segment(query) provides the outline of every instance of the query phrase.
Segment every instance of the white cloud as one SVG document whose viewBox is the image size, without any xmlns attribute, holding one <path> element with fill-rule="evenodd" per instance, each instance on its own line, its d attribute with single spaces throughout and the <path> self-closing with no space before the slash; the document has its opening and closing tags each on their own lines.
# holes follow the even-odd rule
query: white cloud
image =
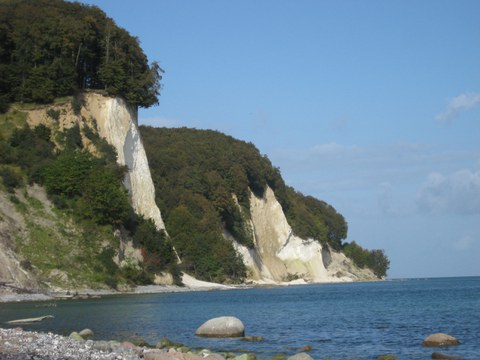
<svg viewBox="0 0 480 360">
<path fill-rule="evenodd" d="M 417 195 L 417 204 L 420 209 L 428 212 L 439 213 L 476 214 L 480 214 L 480 170 L 474 171 L 466 169 L 447 175 L 436 173 L 430 173 L 427 179 L 420 190 Z"/>
<path fill-rule="evenodd" d="M 442 113 L 437 115 L 436 119 L 441 122 L 448 122 L 452 120 L 459 112 L 466 109 L 473 108 L 480 105 L 480 93 L 466 93 L 459 95 L 452 99 L 447 106 L 447 109 Z"/>
</svg>

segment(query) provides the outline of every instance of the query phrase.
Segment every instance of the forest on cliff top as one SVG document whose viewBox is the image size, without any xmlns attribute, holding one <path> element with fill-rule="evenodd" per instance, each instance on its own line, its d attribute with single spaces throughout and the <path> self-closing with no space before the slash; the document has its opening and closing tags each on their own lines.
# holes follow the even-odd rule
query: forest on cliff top
<svg viewBox="0 0 480 360">
<path fill-rule="evenodd" d="M 160 82 L 163 71 L 155 61 L 150 64 L 140 45 L 139 40 L 120 27 L 99 8 L 78 3 L 59 0 L 1 0 L 0 5 L 0 112 L 6 111 L 11 102 L 51 103 L 55 98 L 71 95 L 78 91 L 87 89 L 104 90 L 107 94 L 123 96 L 131 105 L 145 107 L 157 104 L 161 86 Z"/>
</svg>

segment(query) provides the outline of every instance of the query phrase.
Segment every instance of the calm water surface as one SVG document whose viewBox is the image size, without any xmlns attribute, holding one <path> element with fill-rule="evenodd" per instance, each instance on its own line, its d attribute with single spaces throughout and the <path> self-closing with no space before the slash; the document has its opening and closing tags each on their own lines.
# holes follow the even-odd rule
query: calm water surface
<svg viewBox="0 0 480 360">
<path fill-rule="evenodd" d="M 315 285 L 223 291 L 114 296 L 91 300 L 57 301 L 57 307 L 47 308 L 38 307 L 39 303 L 0 304 L 0 324 L 6 328 L 5 321 L 51 314 L 56 317 L 40 323 L 23 326 L 29 330 L 50 331 L 67 335 L 72 331 L 90 327 L 95 333 L 97 339 L 127 339 L 133 336 L 140 336 L 154 345 L 162 336 L 195 347 L 204 347 L 219 350 L 256 352 L 261 359 L 280 353 L 292 354 L 299 351 L 295 349 L 309 344 L 313 349 L 310 353 L 314 359 L 373 359 L 382 354 L 395 354 L 398 359 L 429 359 L 433 351 L 459 355 L 466 359 L 480 359 L 480 277 L 413 279 L 383 282 Z M 256 343 L 244 342 L 237 339 L 206 339 L 194 337 L 194 332 L 202 323 L 211 318 L 224 315 L 236 316 L 242 320 L 246 328 L 246 335 L 263 336 L 265 341 Z M 422 348 L 421 343 L 426 336 L 436 332 L 445 332 L 458 338 L 463 344 L 445 349 Z"/>
</svg>

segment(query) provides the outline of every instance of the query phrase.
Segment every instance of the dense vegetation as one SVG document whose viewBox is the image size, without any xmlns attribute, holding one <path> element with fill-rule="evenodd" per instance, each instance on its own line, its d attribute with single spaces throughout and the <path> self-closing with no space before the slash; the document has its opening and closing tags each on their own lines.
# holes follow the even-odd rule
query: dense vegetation
<svg viewBox="0 0 480 360">
<path fill-rule="evenodd" d="M 273 189 L 295 234 L 303 238 L 312 238 L 336 250 L 343 250 L 342 242 L 347 236 L 347 223 L 341 214 L 337 213 L 333 207 L 324 202 L 297 192 L 285 185 L 278 169 L 274 167 L 266 156 L 262 156 L 253 144 L 244 142 L 214 131 L 197 130 L 184 128 L 178 129 L 156 128 L 141 126 L 141 131 L 157 193 L 157 201 L 166 222 L 167 230 L 182 260 L 185 270 L 193 273 L 200 278 L 219 281 L 228 279 L 239 282 L 245 274 L 245 270 L 234 251 L 232 246 L 222 235 L 223 229 L 228 230 L 239 242 L 248 247 L 253 247 L 253 236 L 248 221 L 250 217 L 249 210 L 250 188 L 256 196 L 262 197 L 267 186 Z"/>
<path fill-rule="evenodd" d="M 77 90 L 92 89 L 103 90 L 112 95 L 122 95 L 130 104 L 147 107 L 158 103 L 162 70 L 156 62 L 149 65 L 137 39 L 121 28 L 101 10 L 97 7 L 59 0 L 1 0 L 0 5 L 0 112 L 6 111 L 11 102 L 23 102 L 50 103 L 54 98 L 74 94 Z"/>
<path fill-rule="evenodd" d="M 355 263 L 355 264 L 361 268 L 365 268 L 366 267 L 372 269 L 375 275 L 380 278 L 385 277 L 389 268 L 390 262 L 383 250 L 376 249 L 372 250 L 368 250 L 363 248 L 354 241 L 353 242 L 344 244 L 343 248 L 345 255 L 351 258 Z"/>
<path fill-rule="evenodd" d="M 40 124 L 32 129 L 26 125 L 22 127 L 12 127 L 11 131 L 7 131 L 12 113 L 0 117 L 2 133 L 0 140 L 0 177 L 6 190 L 12 193 L 11 200 L 16 201 L 15 189 L 22 189 L 26 184 L 35 182 L 45 186 L 48 194 L 56 206 L 71 216 L 82 231 L 83 243 L 89 245 L 89 249 L 95 259 L 93 266 L 100 275 L 97 280 L 114 287 L 119 281 L 137 283 L 151 283 L 156 272 L 167 271 L 173 273 L 179 282 L 179 274 L 172 245 L 164 233 L 157 230 L 152 222 L 136 215 L 129 204 L 128 195 L 122 184 L 126 169 L 116 164 L 116 151 L 97 135 L 96 129 L 90 129 L 86 124 L 82 130 L 78 125 L 65 131 L 53 134 L 50 128 Z M 120 269 L 112 260 L 118 245 L 118 239 L 107 237 L 108 246 L 104 245 L 104 233 L 113 234 L 114 230 L 129 233 L 135 244 L 142 249 L 144 260 L 140 268 L 134 264 Z M 83 149 L 82 135 L 88 138 L 96 146 L 98 157 Z M 68 268 L 69 264 L 60 262 L 60 256 L 58 260 L 49 260 L 45 270 Z M 41 269 L 45 259 L 36 254 L 27 255 L 27 260 Z M 83 261 L 92 261 L 83 257 Z M 59 146 L 53 142 L 54 137 Z M 35 243 L 28 246 L 35 247 Z"/>
</svg>

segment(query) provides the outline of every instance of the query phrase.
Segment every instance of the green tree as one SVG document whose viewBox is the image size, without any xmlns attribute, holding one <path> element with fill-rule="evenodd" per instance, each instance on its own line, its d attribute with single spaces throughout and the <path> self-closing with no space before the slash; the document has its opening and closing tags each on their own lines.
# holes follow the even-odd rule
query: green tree
<svg viewBox="0 0 480 360">
<path fill-rule="evenodd" d="M 103 167 L 97 167 L 94 171 L 90 171 L 88 175 L 81 184 L 81 197 L 79 201 L 79 208 L 84 217 L 90 218 L 99 224 L 109 224 L 118 226 L 126 222 L 131 214 L 131 209 L 126 191 L 112 172 Z"/>
</svg>

